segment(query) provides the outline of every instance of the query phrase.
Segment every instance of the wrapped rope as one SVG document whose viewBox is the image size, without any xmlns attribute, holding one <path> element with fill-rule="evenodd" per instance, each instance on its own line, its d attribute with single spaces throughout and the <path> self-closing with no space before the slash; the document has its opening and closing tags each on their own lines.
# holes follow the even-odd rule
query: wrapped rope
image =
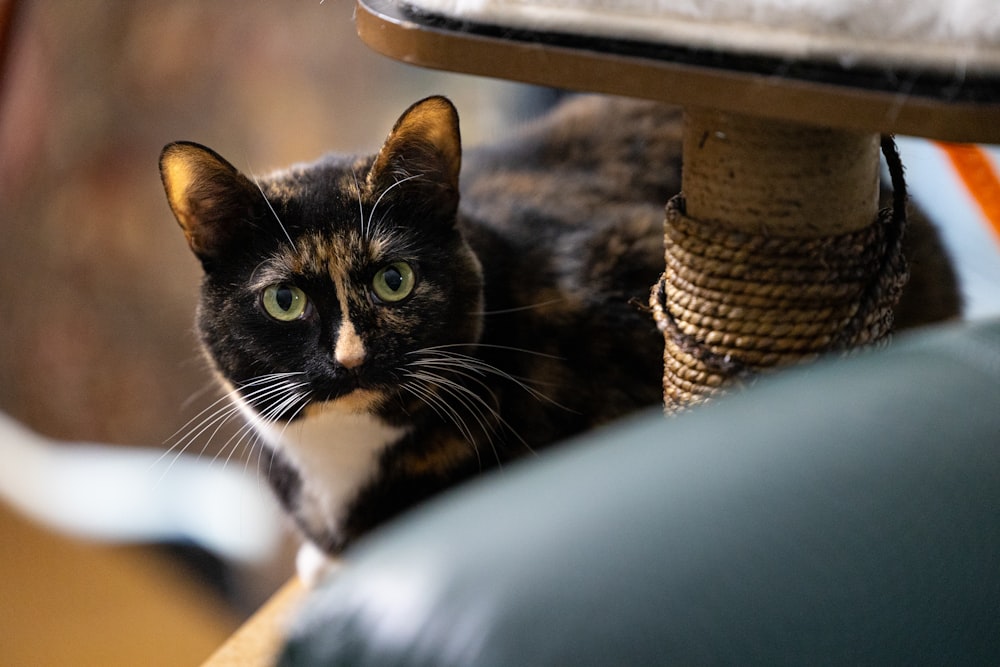
<svg viewBox="0 0 1000 667">
<path fill-rule="evenodd" d="M 906 196 L 901 164 L 891 138 L 882 142 L 894 186 L 894 206 L 881 212 L 872 224 L 857 231 L 819 238 L 792 238 L 750 234 L 700 222 L 687 217 L 683 196 L 677 196 L 667 204 L 665 228 L 665 271 L 651 292 L 650 303 L 657 326 L 664 336 L 664 406 L 668 414 L 704 401 L 736 383 L 745 383 L 762 370 L 808 361 L 824 354 L 882 342 L 892 330 L 892 313 L 908 274 L 902 251 Z"/>
</svg>

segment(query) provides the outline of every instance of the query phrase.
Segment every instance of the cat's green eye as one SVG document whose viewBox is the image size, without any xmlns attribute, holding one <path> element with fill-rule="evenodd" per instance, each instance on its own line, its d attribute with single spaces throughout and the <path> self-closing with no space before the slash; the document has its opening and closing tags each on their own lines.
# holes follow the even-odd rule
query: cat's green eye
<svg viewBox="0 0 1000 667">
<path fill-rule="evenodd" d="M 292 285 L 286 284 L 275 284 L 265 288 L 262 295 L 262 305 L 267 314 L 279 321 L 287 322 L 299 319 L 305 313 L 308 302 L 308 298 L 302 290 Z"/>
<path fill-rule="evenodd" d="M 381 268 L 375 275 L 372 284 L 374 295 L 383 302 L 392 303 L 401 301 L 409 296 L 412 292 L 416 282 L 416 277 L 413 269 L 407 262 L 398 261 Z"/>
</svg>

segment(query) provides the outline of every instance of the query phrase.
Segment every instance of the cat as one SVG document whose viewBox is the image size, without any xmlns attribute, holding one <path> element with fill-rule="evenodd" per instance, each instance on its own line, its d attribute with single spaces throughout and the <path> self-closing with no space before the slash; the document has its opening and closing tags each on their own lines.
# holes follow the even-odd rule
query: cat
<svg viewBox="0 0 1000 667">
<path fill-rule="evenodd" d="M 207 147 L 181 141 L 164 147 L 159 164 L 168 201 L 204 273 L 197 319 L 202 343 L 221 381 L 260 436 L 265 455 L 261 468 L 306 539 L 298 565 L 303 578 L 364 533 L 418 502 L 469 477 L 661 400 L 662 338 L 643 304 L 663 269 L 663 204 L 680 190 L 680 111 L 653 103 L 595 96 L 573 97 L 499 144 L 462 152 L 457 111 L 443 96 L 424 99 L 403 112 L 376 155 L 331 155 L 254 181 Z M 924 224 L 932 259 L 943 255 L 930 228 Z"/>
</svg>

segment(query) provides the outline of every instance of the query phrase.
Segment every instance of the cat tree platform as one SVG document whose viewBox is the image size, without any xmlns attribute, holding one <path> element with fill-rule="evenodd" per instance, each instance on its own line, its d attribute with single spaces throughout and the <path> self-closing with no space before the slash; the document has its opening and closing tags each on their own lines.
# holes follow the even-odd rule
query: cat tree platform
<svg viewBox="0 0 1000 667">
<path fill-rule="evenodd" d="M 897 211 L 878 212 L 880 135 L 898 133 L 958 142 L 1000 142 L 1000 20 L 987 1 L 952 10 L 933 2 L 845 1 L 832 8 L 818 0 L 778 3 L 711 3 L 716 15 L 698 15 L 696 2 L 682 7 L 660 0 L 624 3 L 605 0 L 482 0 L 358 0 L 358 34 L 374 51 L 416 65 L 562 88 L 651 99 L 685 107 L 682 193 L 668 205 L 665 240 L 667 270 L 652 291 L 650 303 L 665 340 L 664 402 L 668 412 L 701 401 L 765 369 L 799 362 L 827 352 L 880 342 L 892 329 L 892 310 L 907 275 L 899 244 L 905 228 L 901 167 L 896 169 Z M 892 165 L 895 149 L 883 146 Z"/>
</svg>

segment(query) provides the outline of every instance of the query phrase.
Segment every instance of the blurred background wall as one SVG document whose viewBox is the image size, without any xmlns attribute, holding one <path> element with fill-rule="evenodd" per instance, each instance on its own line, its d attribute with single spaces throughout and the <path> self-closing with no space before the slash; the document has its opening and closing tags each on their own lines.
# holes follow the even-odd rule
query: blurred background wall
<svg viewBox="0 0 1000 667">
<path fill-rule="evenodd" d="M 165 448 L 175 432 L 219 396 L 197 348 L 192 323 L 200 270 L 166 205 L 156 164 L 162 145 L 181 138 L 210 145 L 243 170 L 260 173 L 332 151 L 375 151 L 400 112 L 418 98 L 439 92 L 451 96 L 462 113 L 462 131 L 468 143 L 502 132 L 523 94 L 519 86 L 410 68 L 370 52 L 354 34 L 353 3 L 346 0 L 243 1 L 75 0 L 12 3 L 0 1 L 0 9 L 14 9 L 0 89 L 0 411 L 71 449 L 77 441 Z M 83 617 L 67 591 L 74 579 L 94 579 L 96 570 L 76 543 L 53 541 L 16 517 L 0 521 L 1 578 L 0 664 L 12 664 L 16 634 L 27 627 L 66 638 L 67 619 Z M 239 601 L 217 625 L 225 631 L 292 569 L 280 553 L 259 587 L 229 593 Z M 153 552 L 131 552 L 144 563 L 144 574 L 175 581 L 187 575 Z M 207 443 L 199 439 L 189 449 L 208 459 L 229 457 L 226 432 Z M 39 597 L 45 585 L 56 586 L 50 607 L 19 607 L 16 595 Z M 32 548 L 62 551 L 68 558 L 42 558 Z M 41 650 L 37 638 L 23 638 L 21 650 Z M 109 604 L 137 604 L 136 597 L 109 597 Z M 103 596 L 101 582 L 80 596 Z M 76 651 L 76 664 L 87 664 L 86 652 Z M 105 653 L 93 664 L 115 664 Z M 59 562 L 60 577 L 45 569 Z M 5 460 L 2 465 L 17 468 L 18 460 Z M 183 663 L 168 654 L 166 664 Z M 157 605 L 154 592 L 145 603 Z"/>
<path fill-rule="evenodd" d="M 400 112 L 417 98 L 438 92 L 452 96 L 463 113 L 463 133 L 473 139 L 500 126 L 506 112 L 496 91 L 502 84 L 409 68 L 368 51 L 354 34 L 352 3 L 345 0 L 243 1 L 58 1 L 20 4 L 0 100 L 0 408 L 51 437 L 125 443 L 160 443 L 179 427 L 209 380 L 190 331 L 199 271 L 166 205 L 156 168 L 160 148 L 170 140 L 187 139 L 210 145 L 242 169 L 260 173 L 333 150 L 351 152 L 375 150 Z"/>
</svg>

